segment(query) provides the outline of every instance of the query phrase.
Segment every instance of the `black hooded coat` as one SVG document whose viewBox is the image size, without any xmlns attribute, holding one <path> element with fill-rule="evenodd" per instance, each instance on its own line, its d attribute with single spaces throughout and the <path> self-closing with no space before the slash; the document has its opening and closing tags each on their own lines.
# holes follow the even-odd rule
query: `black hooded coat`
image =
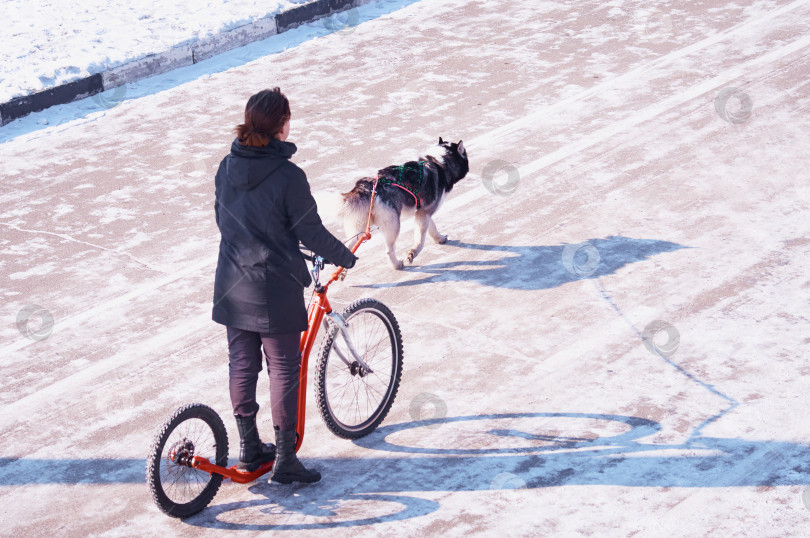
<svg viewBox="0 0 810 538">
<path fill-rule="evenodd" d="M 298 150 L 294 144 L 274 139 L 265 147 L 244 146 L 235 140 L 228 155 L 221 162 L 215 178 L 215 218 L 221 234 L 221 238 L 214 290 L 213 320 L 223 325 L 266 334 L 280 334 L 304 331 L 308 326 L 303 291 L 312 281 L 305 261 L 299 249 L 299 241 L 317 254 L 340 266 L 351 268 L 357 258 L 322 225 L 305 173 L 288 159 Z"/>
</svg>

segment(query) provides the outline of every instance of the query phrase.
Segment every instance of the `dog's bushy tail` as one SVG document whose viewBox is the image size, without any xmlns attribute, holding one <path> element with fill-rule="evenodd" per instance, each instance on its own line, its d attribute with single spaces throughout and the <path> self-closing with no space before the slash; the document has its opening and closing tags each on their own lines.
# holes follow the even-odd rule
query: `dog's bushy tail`
<svg viewBox="0 0 810 538">
<path fill-rule="evenodd" d="M 318 208 L 318 213 L 325 224 L 336 224 L 342 222 L 342 216 L 344 208 L 344 204 L 343 195 L 339 193 L 331 191 L 316 191 L 312 193 Z"/>
<path fill-rule="evenodd" d="M 344 232 L 346 236 L 351 237 L 364 231 L 367 225 L 370 199 L 353 191 L 342 195 L 342 203 L 340 215 L 342 217 Z"/>
<path fill-rule="evenodd" d="M 358 196 L 352 192 L 343 194 L 331 191 L 312 192 L 318 208 L 318 212 L 326 227 L 332 231 L 343 229 L 343 234 L 335 233 L 338 238 L 348 239 L 365 230 L 368 218 L 369 201 Z"/>
</svg>

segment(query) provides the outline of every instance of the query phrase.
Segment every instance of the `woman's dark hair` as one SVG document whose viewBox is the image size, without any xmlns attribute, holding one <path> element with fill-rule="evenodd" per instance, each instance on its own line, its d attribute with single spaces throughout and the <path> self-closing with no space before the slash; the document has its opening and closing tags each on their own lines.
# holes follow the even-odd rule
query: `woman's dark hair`
<svg viewBox="0 0 810 538">
<path fill-rule="evenodd" d="M 243 145 L 257 147 L 266 146 L 277 134 L 281 132 L 285 124 L 290 119 L 291 114 L 288 100 L 278 87 L 263 90 L 250 97 L 245 108 L 245 118 L 244 123 L 237 126 L 235 130 L 239 141 Z"/>
</svg>

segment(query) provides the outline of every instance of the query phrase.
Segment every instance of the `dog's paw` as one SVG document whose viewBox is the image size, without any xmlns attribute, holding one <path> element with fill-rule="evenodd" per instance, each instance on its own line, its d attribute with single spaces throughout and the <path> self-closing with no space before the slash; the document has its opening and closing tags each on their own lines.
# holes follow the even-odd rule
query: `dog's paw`
<svg viewBox="0 0 810 538">
<path fill-rule="evenodd" d="M 440 244 L 444 244 L 447 242 L 448 238 L 446 235 L 439 235 L 436 240 L 437 243 Z"/>
<path fill-rule="evenodd" d="M 413 261 L 415 257 L 415 252 L 414 250 L 410 250 L 407 256 L 407 259 L 408 263 L 413 263 Z"/>
<path fill-rule="evenodd" d="M 392 261 L 392 265 L 395 270 L 400 270 L 404 269 L 405 266 L 403 261 L 398 259 L 396 263 L 393 263 Z"/>
</svg>

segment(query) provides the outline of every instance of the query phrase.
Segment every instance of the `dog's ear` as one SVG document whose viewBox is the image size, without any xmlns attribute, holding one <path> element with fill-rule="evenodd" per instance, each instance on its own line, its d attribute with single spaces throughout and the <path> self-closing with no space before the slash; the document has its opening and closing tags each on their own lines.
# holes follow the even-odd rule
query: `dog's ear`
<svg viewBox="0 0 810 538">
<path fill-rule="evenodd" d="M 458 153 L 464 158 L 466 158 L 466 150 L 465 148 L 462 140 L 460 140 L 457 147 L 458 149 Z"/>
<path fill-rule="evenodd" d="M 439 145 L 443 145 L 444 143 L 444 142 L 442 138 L 443 137 L 439 137 Z"/>
</svg>

